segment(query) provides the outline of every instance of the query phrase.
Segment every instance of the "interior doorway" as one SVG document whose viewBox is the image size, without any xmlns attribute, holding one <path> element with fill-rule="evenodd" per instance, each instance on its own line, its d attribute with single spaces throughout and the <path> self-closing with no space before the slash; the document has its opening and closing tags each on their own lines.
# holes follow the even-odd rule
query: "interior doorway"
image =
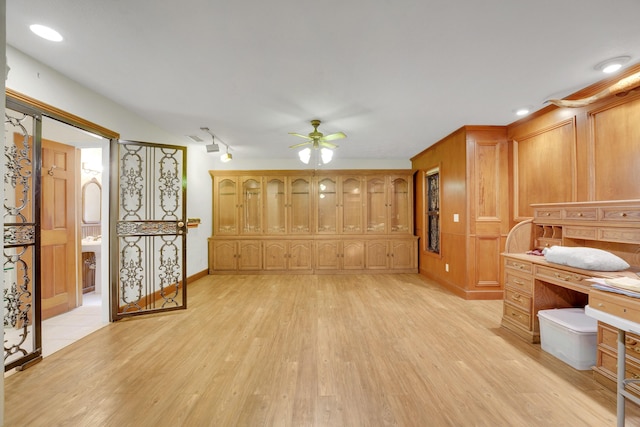
<svg viewBox="0 0 640 427">
<path fill-rule="evenodd" d="M 43 179 L 42 198 L 42 350 L 44 358 L 109 323 L 108 300 L 108 281 L 103 254 L 108 254 L 108 233 L 102 230 L 108 230 L 108 195 L 102 191 L 104 181 L 108 183 L 108 178 L 109 144 L 108 140 L 57 120 L 43 117 L 42 126 L 42 139 L 43 143 L 42 170 Z M 48 232 L 59 241 L 64 221 L 56 219 L 65 203 L 61 201 L 56 201 L 52 182 L 47 188 L 46 181 L 56 177 L 56 191 L 60 192 L 65 183 L 59 182 L 62 168 L 56 164 L 66 152 L 73 164 L 68 174 L 76 178 L 66 191 L 69 195 L 66 209 L 74 209 L 74 216 L 66 212 L 67 218 L 75 218 L 70 226 L 73 237 L 73 247 L 64 248 L 58 243 L 48 251 L 44 245 L 52 240 L 45 238 Z M 60 270 L 67 257 L 60 258 L 60 253 L 67 253 L 71 259 L 64 275 Z M 57 161 L 52 158 L 51 145 L 50 141 L 56 141 L 53 148 L 57 155 Z M 53 268 L 52 264 L 57 264 L 58 269 Z"/>
</svg>

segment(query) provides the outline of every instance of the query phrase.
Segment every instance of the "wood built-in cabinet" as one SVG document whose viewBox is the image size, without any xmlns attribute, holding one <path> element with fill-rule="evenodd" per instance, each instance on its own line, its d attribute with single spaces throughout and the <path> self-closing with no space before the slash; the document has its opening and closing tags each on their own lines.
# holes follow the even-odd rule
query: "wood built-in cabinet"
<svg viewBox="0 0 640 427">
<path fill-rule="evenodd" d="M 413 176 L 410 170 L 361 171 L 357 170 L 325 170 L 315 171 L 210 171 L 213 181 L 213 235 L 209 240 L 209 273 L 256 272 L 332 273 L 339 272 L 417 272 L 417 237 L 413 235 Z"/>
</svg>

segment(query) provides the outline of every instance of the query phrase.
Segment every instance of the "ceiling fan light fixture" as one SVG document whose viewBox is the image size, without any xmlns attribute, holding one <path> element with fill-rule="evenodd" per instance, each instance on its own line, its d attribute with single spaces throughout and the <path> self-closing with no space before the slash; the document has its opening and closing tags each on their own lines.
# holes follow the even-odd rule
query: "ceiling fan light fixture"
<svg viewBox="0 0 640 427">
<path fill-rule="evenodd" d="M 597 64 L 596 64 L 594 68 L 599 71 L 609 74 L 618 71 L 625 64 L 631 59 L 630 56 L 620 56 L 614 58 L 608 59 Z"/>
<path fill-rule="evenodd" d="M 324 164 L 328 164 L 332 159 L 333 155 L 333 151 L 327 148 L 322 148 L 320 151 L 322 163 Z"/>
<path fill-rule="evenodd" d="M 300 161 L 304 163 L 305 164 L 309 164 L 311 157 L 311 150 L 310 148 L 306 148 L 304 149 L 299 151 L 298 154 Z"/>
</svg>

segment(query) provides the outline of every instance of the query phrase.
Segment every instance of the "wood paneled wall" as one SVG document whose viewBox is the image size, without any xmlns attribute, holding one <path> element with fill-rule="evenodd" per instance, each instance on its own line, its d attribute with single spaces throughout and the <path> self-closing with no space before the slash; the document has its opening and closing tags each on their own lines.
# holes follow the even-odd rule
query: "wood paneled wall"
<svg viewBox="0 0 640 427">
<path fill-rule="evenodd" d="M 640 105 L 640 90 L 636 89 L 620 95 L 611 97 L 581 108 L 561 108 L 550 106 L 529 117 L 507 126 L 510 152 L 510 162 L 513 186 L 512 199 L 512 224 L 533 216 L 530 205 L 536 203 L 640 199 Z M 640 71 L 640 64 L 630 68 L 623 74 L 598 83 L 582 90 L 568 98 L 577 99 L 596 93 L 619 79 Z"/>
<path fill-rule="evenodd" d="M 509 228 L 509 211 L 508 154 L 505 126 L 465 126 L 411 159 L 413 168 L 418 171 L 416 175 L 416 234 L 421 237 L 419 264 L 421 274 L 438 281 L 457 294 L 467 299 L 487 299 L 502 298 L 500 266 L 500 256 Z M 426 172 L 438 167 L 440 174 L 440 237 L 441 245 L 439 255 L 426 251 L 425 226 L 426 202 L 424 192 Z M 457 214 L 458 222 L 453 219 Z"/>
<path fill-rule="evenodd" d="M 500 258 L 508 231 L 519 222 L 534 217 L 530 204 L 539 203 L 640 199 L 640 88 L 579 108 L 561 108 L 550 105 L 532 115 L 505 126 L 464 126 L 411 159 L 416 178 L 416 192 L 415 215 L 416 233 L 420 237 L 419 264 L 421 274 L 437 281 L 457 294 L 467 299 L 502 298 Z M 441 252 L 437 255 L 425 251 L 425 218 L 424 182 L 426 171 L 440 167 L 441 193 Z M 623 78 L 640 71 L 639 63 L 616 75 L 574 93 L 569 99 L 580 99 L 597 93 Z M 459 215 L 459 223 L 452 222 L 454 213 Z"/>
</svg>

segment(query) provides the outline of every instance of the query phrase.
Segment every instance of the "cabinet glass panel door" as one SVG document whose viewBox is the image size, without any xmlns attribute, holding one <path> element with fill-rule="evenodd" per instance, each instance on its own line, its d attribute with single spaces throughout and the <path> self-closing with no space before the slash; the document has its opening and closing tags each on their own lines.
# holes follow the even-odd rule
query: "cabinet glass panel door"
<svg viewBox="0 0 640 427">
<path fill-rule="evenodd" d="M 362 214 L 362 183 L 360 179 L 351 177 L 349 178 L 345 178 L 342 182 L 342 231 L 345 233 L 357 233 L 362 232 L 362 223 L 363 219 Z"/>
<path fill-rule="evenodd" d="M 289 214 L 291 219 L 290 228 L 290 233 L 299 233 L 308 234 L 310 231 L 311 204 L 310 187 L 310 182 L 308 179 L 300 178 L 296 178 L 291 181 L 290 188 L 291 190 L 290 199 L 290 210 Z"/>
<path fill-rule="evenodd" d="M 265 209 L 265 229 L 268 234 L 280 234 L 285 233 L 285 216 L 286 202 L 285 183 L 283 179 L 279 178 L 267 178 L 266 188 Z"/>
<path fill-rule="evenodd" d="M 383 178 L 374 177 L 369 179 L 367 182 L 367 232 L 378 233 L 383 233 L 386 231 L 387 211 L 387 206 L 385 186 L 385 182 Z"/>
<path fill-rule="evenodd" d="M 243 234 L 254 234 L 262 232 L 261 221 L 261 211 L 262 201 L 261 196 L 262 194 L 261 181 L 251 178 L 243 180 L 242 186 L 242 194 L 243 198 L 242 202 Z"/>
<path fill-rule="evenodd" d="M 409 185 L 407 180 L 403 178 L 393 178 L 390 187 L 390 218 L 391 232 L 405 233 L 409 231 L 409 208 Z"/>
<path fill-rule="evenodd" d="M 230 179 L 221 179 L 218 183 L 218 205 L 216 206 L 217 220 L 217 227 L 216 234 L 235 234 L 238 232 L 237 219 L 237 211 L 238 201 L 237 186 L 236 182 Z"/>
<path fill-rule="evenodd" d="M 337 205 L 338 207 L 336 188 L 336 182 L 329 178 L 323 178 L 318 183 L 318 232 L 323 233 L 335 233 L 337 228 Z"/>
</svg>

